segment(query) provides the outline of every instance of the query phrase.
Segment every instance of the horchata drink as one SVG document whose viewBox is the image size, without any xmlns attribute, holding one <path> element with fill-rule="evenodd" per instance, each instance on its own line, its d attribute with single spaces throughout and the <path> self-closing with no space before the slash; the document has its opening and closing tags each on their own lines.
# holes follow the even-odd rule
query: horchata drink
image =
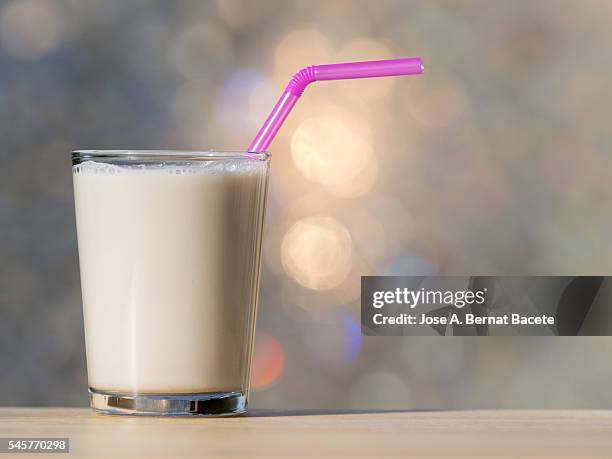
<svg viewBox="0 0 612 459">
<path fill-rule="evenodd" d="M 265 152 L 306 87 L 316 81 L 422 74 L 424 69 L 421 58 L 398 59 L 308 66 L 298 71 L 290 81 L 245 153 L 207 153 L 140 151 L 80 151 L 73 153 L 73 172 L 90 391 L 92 407 L 108 412 L 144 414 L 237 414 L 246 410 L 258 288 L 262 230 L 267 182 L 269 155 Z"/>
<path fill-rule="evenodd" d="M 247 153 L 132 151 L 78 151 L 73 154 L 73 174 L 91 406 L 102 411 L 141 414 L 236 414 L 246 411 L 259 280 L 261 241 L 268 173 L 269 155 L 265 153 Z"/>
</svg>

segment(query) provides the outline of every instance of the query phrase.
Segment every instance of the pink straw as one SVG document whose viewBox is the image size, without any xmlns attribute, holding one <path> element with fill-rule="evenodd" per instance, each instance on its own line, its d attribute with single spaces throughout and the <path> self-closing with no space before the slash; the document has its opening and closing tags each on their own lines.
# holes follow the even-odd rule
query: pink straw
<svg viewBox="0 0 612 459">
<path fill-rule="evenodd" d="M 249 146 L 248 152 L 265 152 L 306 87 L 314 81 L 380 77 L 387 76 L 416 75 L 424 73 L 424 67 L 420 58 L 405 58 L 399 59 L 310 66 L 303 69 L 296 73 L 290 81 L 281 97 L 276 104 L 265 122 Z"/>
</svg>

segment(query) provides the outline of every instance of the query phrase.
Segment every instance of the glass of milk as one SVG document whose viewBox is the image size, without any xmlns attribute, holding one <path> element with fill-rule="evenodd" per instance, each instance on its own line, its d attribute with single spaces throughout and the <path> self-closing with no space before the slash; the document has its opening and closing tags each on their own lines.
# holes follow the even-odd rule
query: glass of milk
<svg viewBox="0 0 612 459">
<path fill-rule="evenodd" d="M 103 412 L 123 414 L 178 415 L 233 415 L 246 412 L 260 273 L 261 244 L 270 157 L 268 153 L 152 151 L 96 151 L 73 151 L 73 175 L 90 397 L 92 408 Z"/>
</svg>

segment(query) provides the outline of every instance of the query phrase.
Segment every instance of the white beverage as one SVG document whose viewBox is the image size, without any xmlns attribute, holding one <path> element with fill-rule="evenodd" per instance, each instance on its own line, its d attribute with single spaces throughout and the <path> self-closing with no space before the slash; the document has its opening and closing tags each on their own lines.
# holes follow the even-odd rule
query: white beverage
<svg viewBox="0 0 612 459">
<path fill-rule="evenodd" d="M 259 264 L 268 162 L 243 159 L 222 159 L 170 165 L 166 163 L 132 165 L 128 162 L 111 164 L 89 161 L 73 167 L 74 187 L 84 314 L 89 386 L 95 390 L 139 394 L 178 394 L 243 391 L 247 384 L 259 282 Z"/>
</svg>

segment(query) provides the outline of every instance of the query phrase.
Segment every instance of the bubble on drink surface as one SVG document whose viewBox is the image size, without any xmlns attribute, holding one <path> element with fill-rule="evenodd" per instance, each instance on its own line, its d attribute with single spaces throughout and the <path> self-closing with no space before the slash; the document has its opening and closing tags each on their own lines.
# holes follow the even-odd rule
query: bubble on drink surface
<svg viewBox="0 0 612 459">
<path fill-rule="evenodd" d="M 121 167 L 112 164 L 104 163 L 100 163 L 91 161 L 87 161 L 80 164 L 73 166 L 73 174 L 81 174 L 85 173 L 94 174 L 114 174 L 121 173 L 122 171 Z"/>
<path fill-rule="evenodd" d="M 264 173 L 267 165 L 264 161 L 251 160 L 247 159 L 216 159 L 208 161 L 196 161 L 187 163 L 165 162 L 157 162 L 149 164 L 133 164 L 125 163 L 119 164 L 90 161 L 86 161 L 77 165 L 73 166 L 73 174 L 78 175 L 87 174 L 108 175 L 125 174 L 125 173 L 148 174 L 153 173 L 157 174 L 180 175 L 189 175 L 210 174 L 214 175 L 231 174 L 243 174 Z"/>
</svg>

